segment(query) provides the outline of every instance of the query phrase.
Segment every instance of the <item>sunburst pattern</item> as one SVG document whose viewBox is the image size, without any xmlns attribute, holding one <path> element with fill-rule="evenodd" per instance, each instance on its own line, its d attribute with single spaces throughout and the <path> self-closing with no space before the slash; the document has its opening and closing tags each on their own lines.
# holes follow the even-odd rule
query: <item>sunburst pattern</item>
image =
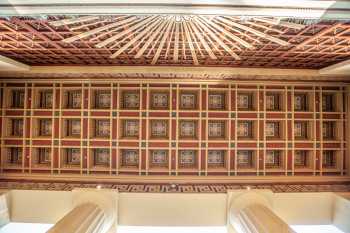
<svg viewBox="0 0 350 233">
<path fill-rule="evenodd" d="M 271 42 L 281 46 L 288 46 L 289 42 L 283 38 L 284 30 L 292 29 L 297 31 L 303 29 L 306 25 L 281 20 L 274 18 L 249 18 L 243 19 L 238 17 L 218 16 L 178 15 L 162 16 L 164 15 L 128 16 L 117 16 L 106 17 L 98 16 L 89 16 L 53 21 L 49 23 L 55 27 L 67 27 L 74 35 L 61 40 L 66 43 L 73 43 L 79 40 L 83 40 L 96 41 L 95 48 L 106 48 L 111 51 L 110 58 L 118 58 L 121 54 L 126 53 L 133 56 L 134 59 L 139 59 L 143 57 L 152 58 L 151 64 L 155 65 L 161 56 L 167 59 L 171 59 L 175 63 L 182 59 L 191 58 L 194 65 L 199 65 L 199 61 L 198 57 L 215 60 L 225 52 L 237 60 L 241 60 L 239 53 L 243 50 L 254 50 L 256 45 L 261 45 L 267 42 Z"/>
</svg>

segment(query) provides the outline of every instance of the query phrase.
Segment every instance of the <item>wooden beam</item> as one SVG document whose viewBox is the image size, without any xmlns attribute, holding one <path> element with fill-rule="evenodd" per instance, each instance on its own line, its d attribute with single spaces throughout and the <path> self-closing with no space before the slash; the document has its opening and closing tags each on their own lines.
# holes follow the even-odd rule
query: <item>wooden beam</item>
<svg viewBox="0 0 350 233">
<path fill-rule="evenodd" d="M 165 32 L 163 36 L 161 41 L 160 42 L 159 47 L 158 47 L 154 57 L 153 58 L 152 62 L 151 63 L 152 65 L 156 64 L 157 61 L 159 57 L 165 42 L 167 37 L 168 37 L 169 33 L 171 28 L 174 23 L 174 20 L 173 19 L 168 21 L 170 22 L 167 25 L 167 27 Z"/>
<path fill-rule="evenodd" d="M 280 45 L 285 46 L 289 45 L 289 43 L 285 41 L 278 38 L 276 38 L 260 31 L 256 30 L 241 24 L 228 20 L 222 17 L 218 17 L 215 19 L 217 19 L 228 25 L 247 31 L 258 36 L 262 38 L 264 38 Z"/>
<path fill-rule="evenodd" d="M 100 18 L 99 16 L 83 16 L 85 17 L 74 18 L 61 20 L 49 22 L 52 26 L 58 27 L 60 26 L 73 24 L 77 23 L 81 23 L 89 21 L 96 20 Z"/>
<path fill-rule="evenodd" d="M 210 47 L 205 40 L 197 28 L 195 24 L 193 24 L 190 20 L 188 23 L 194 32 L 196 36 L 197 36 L 210 57 L 212 58 L 210 59 L 217 59 L 217 58 L 213 52 Z"/>
<path fill-rule="evenodd" d="M 157 20 L 152 23 L 149 25 L 148 25 L 146 29 L 142 31 L 126 44 L 113 54 L 109 57 L 111 58 L 114 58 L 118 56 L 123 52 L 130 46 L 138 40 L 140 39 L 146 34 L 154 28 L 161 20 L 161 18 L 157 18 Z"/>
<path fill-rule="evenodd" d="M 117 40 L 127 34 L 145 25 L 146 25 L 152 21 L 159 16 L 152 16 L 138 22 L 136 25 L 132 26 L 129 28 L 120 33 L 105 40 L 97 44 L 96 45 L 97 48 L 101 48 L 107 45 L 116 40 Z"/>
<path fill-rule="evenodd" d="M 179 24 L 177 23 L 175 23 L 175 35 L 174 50 L 174 55 L 173 60 L 176 62 L 178 62 L 178 58 L 179 46 Z"/>
<path fill-rule="evenodd" d="M 205 17 L 201 16 L 198 17 L 216 29 L 222 32 L 222 33 L 243 46 L 247 48 L 254 49 L 254 46 L 249 43 L 246 41 L 234 35 L 225 29 L 223 28 L 219 25 L 209 20 Z"/>
<path fill-rule="evenodd" d="M 130 18 L 106 25 L 89 31 L 82 33 L 72 37 L 67 38 L 61 41 L 68 43 L 71 43 L 77 40 L 82 39 L 89 36 L 93 35 L 106 30 L 123 25 L 136 19 L 136 17 L 130 17 Z"/>
<path fill-rule="evenodd" d="M 220 44 L 220 46 L 224 48 L 229 54 L 237 60 L 240 60 L 240 57 L 235 53 L 224 43 L 206 26 L 200 21 L 197 19 L 195 19 L 199 26 L 211 36 L 216 42 Z"/>
<path fill-rule="evenodd" d="M 165 25 L 168 22 L 164 20 L 157 29 L 153 32 L 154 31 L 148 32 L 153 34 L 149 37 L 149 38 L 145 43 L 143 46 L 134 57 L 135 58 L 140 58 L 143 54 L 144 52 L 154 40 L 159 33 L 164 29 Z M 147 37 L 146 35 L 145 37 Z"/>
<path fill-rule="evenodd" d="M 193 45 L 189 30 L 187 26 L 187 22 L 185 21 L 182 22 L 184 29 L 185 33 L 190 49 L 190 50 L 192 57 L 193 61 L 195 65 L 199 65 L 199 64 L 196 53 L 195 54 L 195 49 Z"/>
<path fill-rule="evenodd" d="M 226 41 L 231 44 L 226 46 L 231 46 L 240 51 L 243 49 L 241 47 L 237 45 L 235 41 L 229 40 L 229 38 L 225 36 L 225 34 L 221 33 L 223 32 L 217 30 L 214 26 L 209 24 L 205 21 L 203 19 L 202 23 L 207 27 L 220 38 L 221 38 L 221 41 L 226 44 L 225 41 Z"/>
</svg>

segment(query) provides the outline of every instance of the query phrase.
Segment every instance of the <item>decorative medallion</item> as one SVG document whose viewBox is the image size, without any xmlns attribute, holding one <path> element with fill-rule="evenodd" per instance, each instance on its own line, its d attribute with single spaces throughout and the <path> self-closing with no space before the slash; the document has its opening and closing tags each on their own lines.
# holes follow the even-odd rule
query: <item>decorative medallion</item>
<svg viewBox="0 0 350 233">
<path fill-rule="evenodd" d="M 139 120 L 123 120 L 123 137 L 127 137 L 138 138 L 139 134 Z"/>
<path fill-rule="evenodd" d="M 209 96 L 208 106 L 209 110 L 225 110 L 226 108 L 226 94 L 222 92 L 209 92 L 208 98 Z"/>
<path fill-rule="evenodd" d="M 252 168 L 253 166 L 253 151 L 245 150 L 240 150 L 238 151 L 237 152 L 237 159 L 238 167 L 243 168 Z"/>
<path fill-rule="evenodd" d="M 65 102 L 66 103 L 65 106 L 67 108 L 73 108 L 71 109 L 81 108 L 82 100 L 82 94 L 80 90 L 73 90 L 71 91 L 66 91 L 64 92 Z"/>
<path fill-rule="evenodd" d="M 215 167 L 224 167 L 225 165 L 225 151 L 223 150 L 209 150 L 208 153 L 208 167 L 214 168 Z"/>
<path fill-rule="evenodd" d="M 151 153 L 150 166 L 153 167 L 168 167 L 168 151 L 166 150 L 152 150 Z"/>
<path fill-rule="evenodd" d="M 209 121 L 208 124 L 208 137 L 212 139 L 225 139 L 226 135 L 226 126 L 225 121 Z"/>
<path fill-rule="evenodd" d="M 151 138 L 167 138 L 168 136 L 168 121 L 166 120 L 151 120 Z"/>
<path fill-rule="evenodd" d="M 197 92 L 187 92 L 183 91 L 185 92 L 180 92 L 180 104 L 179 108 L 183 110 L 197 109 Z"/>
<path fill-rule="evenodd" d="M 52 120 L 50 119 L 39 119 L 39 136 L 51 136 L 52 132 Z"/>
<path fill-rule="evenodd" d="M 110 133 L 110 120 L 95 120 L 95 136 L 98 137 L 109 137 Z"/>
<path fill-rule="evenodd" d="M 39 94 L 39 108 L 47 109 L 52 108 L 53 104 L 53 94 L 51 90 L 47 90 L 45 91 L 40 91 Z"/>
<path fill-rule="evenodd" d="M 71 122 L 71 134 L 74 135 L 80 135 L 81 129 L 81 123 L 80 119 L 72 119 Z"/>
<path fill-rule="evenodd" d="M 238 137 L 247 138 L 251 138 L 252 136 L 252 122 L 250 121 L 246 121 L 242 122 L 238 122 L 237 127 L 237 135 Z"/>
<path fill-rule="evenodd" d="M 51 148 L 38 148 L 37 153 L 37 163 L 40 164 L 44 165 L 46 164 L 50 164 L 51 162 Z"/>
<path fill-rule="evenodd" d="M 105 148 L 97 148 L 93 150 L 94 156 L 94 165 L 100 165 L 105 166 L 109 165 L 110 157 L 110 153 L 109 149 Z"/>
<path fill-rule="evenodd" d="M 279 137 L 279 122 L 266 122 L 265 125 L 265 133 L 266 137 Z"/>
<path fill-rule="evenodd" d="M 7 160 L 8 164 L 18 164 L 18 165 L 22 163 L 23 152 L 22 148 L 18 147 L 12 147 L 8 148 Z"/>
<path fill-rule="evenodd" d="M 121 167 L 124 168 L 138 168 L 139 164 L 139 151 L 135 149 L 125 149 L 121 150 Z"/>
<path fill-rule="evenodd" d="M 305 121 L 300 121 L 298 122 L 294 122 L 294 135 L 296 139 L 306 139 L 307 137 L 307 127 L 308 123 Z"/>
<path fill-rule="evenodd" d="M 307 109 L 307 94 L 295 94 L 294 97 L 294 110 L 297 111 L 306 111 Z"/>
<path fill-rule="evenodd" d="M 197 122 L 193 120 L 181 120 L 179 126 L 180 136 L 180 140 L 181 138 L 185 139 L 187 138 L 196 139 L 197 133 Z"/>
<path fill-rule="evenodd" d="M 111 95 L 110 91 L 96 91 L 95 94 L 95 108 L 100 109 L 106 109 L 110 108 L 111 104 Z"/>
<path fill-rule="evenodd" d="M 140 95 L 138 90 L 124 90 L 126 91 L 122 91 L 122 98 L 121 107 L 125 109 L 139 109 L 140 105 Z"/>
<path fill-rule="evenodd" d="M 180 150 L 179 153 L 179 167 L 182 168 L 195 168 L 196 166 L 196 151 L 194 150 Z"/>
<path fill-rule="evenodd" d="M 167 92 L 151 92 L 151 102 L 150 104 L 152 109 L 168 109 L 169 107 L 169 93 Z"/>
<path fill-rule="evenodd" d="M 322 156 L 322 166 L 325 168 L 335 168 L 336 166 L 336 160 L 335 151 L 333 150 L 324 150 Z"/>
<path fill-rule="evenodd" d="M 239 93 L 237 96 L 237 108 L 241 110 L 252 110 L 252 94 L 250 93 Z"/>
<path fill-rule="evenodd" d="M 275 167 L 279 167 L 281 164 L 281 155 L 280 151 L 276 150 L 269 150 L 267 151 L 266 152 L 265 161 L 266 167 L 270 168 Z"/>
<path fill-rule="evenodd" d="M 12 95 L 10 107 L 15 108 L 24 108 L 25 91 L 24 90 L 20 90 L 16 89 L 17 90 L 12 90 Z"/>
<path fill-rule="evenodd" d="M 280 103 L 280 94 L 276 93 L 267 93 L 265 99 L 266 110 L 273 111 L 280 110 L 279 101 Z"/>
<path fill-rule="evenodd" d="M 66 161 L 65 161 L 67 165 L 80 165 L 81 153 L 79 148 L 67 148 L 66 151 Z"/>
<path fill-rule="evenodd" d="M 306 167 L 308 166 L 307 161 L 308 163 L 307 154 L 308 156 L 308 151 L 304 150 L 295 150 L 294 153 L 294 166 L 297 167 Z"/>
<path fill-rule="evenodd" d="M 7 136 L 11 136 L 22 137 L 23 135 L 23 119 L 11 119 L 11 125 L 10 134 Z"/>
</svg>

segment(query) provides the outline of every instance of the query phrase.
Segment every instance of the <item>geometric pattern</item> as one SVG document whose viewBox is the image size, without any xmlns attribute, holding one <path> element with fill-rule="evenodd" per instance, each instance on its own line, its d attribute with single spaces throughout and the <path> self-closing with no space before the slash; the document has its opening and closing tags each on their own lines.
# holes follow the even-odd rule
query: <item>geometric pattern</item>
<svg viewBox="0 0 350 233">
<path fill-rule="evenodd" d="M 70 109 L 74 109 L 81 108 L 82 100 L 82 94 L 80 90 L 73 90 L 71 91 L 66 91 L 64 92 L 65 102 L 65 108 Z"/>
<path fill-rule="evenodd" d="M 234 183 L 222 184 L 218 183 L 208 184 L 179 184 L 174 187 L 169 184 L 140 184 L 120 183 L 114 182 L 101 184 L 92 182 L 85 183 L 63 182 L 41 182 L 19 181 L 8 181 L 2 180 L 0 183 L 0 189 L 36 190 L 65 191 L 70 191 L 76 188 L 96 188 L 97 185 L 100 185 L 102 189 L 115 189 L 122 193 L 138 193 L 142 192 L 147 193 L 226 193 L 230 190 L 246 190 L 248 186 L 252 189 L 268 189 L 275 193 L 299 193 L 322 192 L 350 192 L 350 184 L 343 183 L 337 184 L 273 184 L 269 183 L 263 184 L 254 184 Z"/>
<path fill-rule="evenodd" d="M 250 93 L 241 93 L 237 95 L 237 107 L 241 110 L 251 110 L 252 94 Z"/>
<path fill-rule="evenodd" d="M 196 159 L 196 151 L 194 150 L 181 150 L 179 154 L 179 167 L 182 168 L 193 168 L 195 167 L 197 162 Z"/>
<path fill-rule="evenodd" d="M 109 149 L 103 148 L 96 148 L 98 149 L 94 149 L 93 154 L 94 152 L 94 165 L 101 165 L 105 166 L 109 165 L 110 155 Z"/>
<path fill-rule="evenodd" d="M 183 138 L 194 138 L 195 140 L 197 133 L 197 122 L 195 121 L 185 120 L 181 120 L 179 125 L 180 127 L 179 129 L 180 133 L 180 137 Z"/>
<path fill-rule="evenodd" d="M 152 109 L 165 109 L 169 108 L 169 93 L 163 92 L 151 92 L 151 104 L 150 104 Z"/>
<path fill-rule="evenodd" d="M 252 138 L 252 126 L 253 122 L 251 121 L 239 121 L 237 127 L 237 136 L 241 138 Z"/>
<path fill-rule="evenodd" d="M 307 103 L 308 95 L 303 93 L 296 93 L 298 94 L 294 94 L 294 110 L 297 111 L 305 111 L 309 110 L 307 108 Z"/>
<path fill-rule="evenodd" d="M 261 175 L 296 176 L 304 174 L 309 176 L 328 175 L 333 174 L 338 176 L 347 175 L 347 166 L 342 166 L 346 153 L 340 142 L 345 142 L 344 137 L 340 131 L 346 117 L 339 112 L 323 113 L 320 107 L 322 93 L 335 93 L 337 99 L 336 108 L 342 106 L 344 85 L 310 82 L 287 84 L 248 84 L 239 81 L 233 83 L 224 81 L 219 84 L 203 81 L 198 84 L 162 80 L 138 81 L 111 81 L 97 84 L 91 81 L 82 84 L 75 80 L 69 81 L 57 79 L 49 79 L 45 83 L 29 79 L 29 81 L 16 82 L 2 81 L 0 89 L 4 94 L 5 107 L 1 108 L 3 126 L 2 137 L 4 158 L 14 148 L 23 147 L 22 158 L 18 164 L 8 165 L 5 160 L 1 165 L 2 176 L 15 172 L 25 173 L 29 177 L 37 172 L 43 177 L 48 174 L 78 173 L 82 174 L 112 176 L 117 175 L 160 176 L 212 176 L 217 175 L 224 176 Z M 293 112 L 293 93 L 309 92 L 305 88 L 312 90 L 308 105 L 314 106 L 317 101 L 315 112 Z M 264 101 L 267 93 L 279 93 L 284 101 L 280 101 L 282 112 L 265 112 Z M 54 101 L 52 109 L 39 110 L 36 105 L 38 91 L 52 90 L 54 94 Z M 63 109 L 64 94 L 69 91 L 81 92 L 82 101 L 80 109 Z M 254 111 L 246 112 L 237 109 L 236 94 L 253 94 Z M 308 122 L 310 139 L 293 141 L 293 123 Z M 110 109 L 94 109 L 94 96 L 101 91 L 110 91 Z M 11 90 L 25 90 L 24 109 L 19 110 L 10 108 Z M 208 110 L 209 94 L 225 94 L 225 110 Z M 180 110 L 181 94 L 196 94 L 197 109 Z M 164 94 L 168 99 L 168 109 L 151 110 L 152 94 Z M 51 119 L 52 137 L 37 137 L 38 120 Z M 335 122 L 335 141 L 324 141 L 322 137 L 322 122 Z M 138 109 L 124 109 L 122 103 L 123 93 L 137 94 Z M 8 136 L 12 119 L 23 120 L 23 131 L 23 136 Z M 79 149 L 76 166 L 64 167 L 67 162 L 64 151 L 70 148 Z M 297 158 L 293 152 L 296 148 L 308 151 L 307 168 L 293 162 Z M 40 161 L 50 162 L 37 167 L 37 148 L 51 148 L 50 155 Z M 274 122 L 281 124 L 279 132 L 281 137 L 268 139 L 267 135 L 278 135 L 272 129 L 270 133 L 264 129 Z M 102 165 L 94 168 L 94 149 L 108 148 L 107 156 L 97 157 L 96 161 Z M 138 156 L 130 156 L 122 163 L 122 150 L 134 150 Z M 336 152 L 322 165 L 322 151 L 328 150 Z M 74 128 L 75 133 L 72 138 L 62 132 L 69 128 Z M 281 151 L 279 156 L 269 156 L 270 151 Z M 181 159 L 181 151 L 193 151 Z M 37 96 L 32 97 L 28 94 L 28 89 Z M 133 161 L 139 162 L 130 169 Z M 69 127 L 64 123 L 72 122 Z"/>
<path fill-rule="evenodd" d="M 22 43 L 17 43 L 7 39 L 3 43 L 0 54 L 30 65 L 135 65 L 139 66 L 152 65 L 188 66 L 193 65 L 225 67 L 238 67 L 308 68 L 317 69 L 349 59 L 347 34 L 350 25 L 345 21 L 303 19 L 297 21 L 293 18 L 277 18 L 255 17 L 248 18 L 217 15 L 213 16 L 199 15 L 155 15 L 149 14 L 141 15 L 89 15 L 81 18 L 90 18 L 90 20 L 78 21 L 66 25 L 59 20 L 72 19 L 68 15 L 49 16 L 45 19 L 34 17 L 1 17 L 0 25 L 6 35 L 12 38 L 23 38 Z M 35 55 L 26 52 L 28 45 L 35 51 Z"/>
<path fill-rule="evenodd" d="M 184 92 L 180 92 L 180 109 L 188 110 L 191 109 L 196 109 L 197 107 L 197 92 L 183 91 Z"/>
<path fill-rule="evenodd" d="M 127 167 L 134 167 L 132 168 L 138 167 L 139 161 L 139 159 L 138 150 L 133 150 L 125 149 L 124 151 L 124 148 L 121 152 L 121 166 L 122 168 Z"/>
<path fill-rule="evenodd" d="M 166 120 L 151 120 L 151 138 L 167 138 L 168 136 L 168 121 Z"/>
<path fill-rule="evenodd" d="M 166 150 L 154 150 L 151 152 L 151 156 L 150 165 L 152 167 L 163 167 L 167 168 L 168 166 L 168 151 Z"/>
<path fill-rule="evenodd" d="M 226 126 L 225 121 L 209 121 L 208 124 L 208 137 L 213 139 L 218 138 L 216 139 L 221 139 L 225 138 L 226 134 Z"/>
<path fill-rule="evenodd" d="M 225 151 L 223 150 L 209 150 L 208 153 L 208 167 L 212 167 L 210 168 L 217 167 L 224 167 L 225 165 Z"/>
<path fill-rule="evenodd" d="M 121 106 L 122 108 L 127 109 L 138 109 L 140 105 L 140 98 L 139 91 L 122 91 Z"/>
<path fill-rule="evenodd" d="M 210 92 L 208 96 L 209 100 L 208 102 L 208 106 L 209 110 L 225 110 L 226 108 L 226 93 L 224 92 L 218 92 L 216 93 Z"/>
<path fill-rule="evenodd" d="M 137 120 L 124 120 L 123 123 L 123 137 L 132 137 L 137 138 L 139 134 L 139 121 Z"/>
</svg>

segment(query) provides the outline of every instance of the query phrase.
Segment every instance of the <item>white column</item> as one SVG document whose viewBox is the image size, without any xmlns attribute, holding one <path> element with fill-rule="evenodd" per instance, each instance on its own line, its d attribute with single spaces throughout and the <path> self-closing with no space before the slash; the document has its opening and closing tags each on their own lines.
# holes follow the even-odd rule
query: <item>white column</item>
<svg viewBox="0 0 350 233">
<path fill-rule="evenodd" d="M 8 194 L 4 193 L 6 194 L 1 194 L 0 199 L 0 228 L 10 222 L 9 213 L 7 198 Z"/>
<path fill-rule="evenodd" d="M 230 224 L 235 228 L 237 232 L 242 233 L 294 233 L 294 231 L 290 228 L 288 224 L 275 214 L 271 208 L 271 199 L 267 198 L 272 195 L 265 192 L 248 191 L 243 193 L 232 198 L 232 202 L 230 206 Z"/>
<path fill-rule="evenodd" d="M 104 212 L 100 207 L 95 204 L 91 203 L 86 203 L 80 205 L 76 207 L 55 224 L 47 233 L 63 233 L 61 232 L 70 233 L 103 233 L 102 229 L 105 223 L 106 225 L 106 216 Z"/>
<path fill-rule="evenodd" d="M 293 233 L 294 231 L 290 228 L 288 224 L 286 223 L 268 208 L 260 204 L 253 204 L 238 212 L 238 213 L 235 217 L 237 218 L 236 223 L 240 230 L 245 233 Z"/>
<path fill-rule="evenodd" d="M 116 232 L 117 220 L 117 204 L 118 192 L 117 190 L 97 189 L 77 189 L 73 191 L 73 209 L 55 224 L 47 233 L 112 233 Z"/>
</svg>

